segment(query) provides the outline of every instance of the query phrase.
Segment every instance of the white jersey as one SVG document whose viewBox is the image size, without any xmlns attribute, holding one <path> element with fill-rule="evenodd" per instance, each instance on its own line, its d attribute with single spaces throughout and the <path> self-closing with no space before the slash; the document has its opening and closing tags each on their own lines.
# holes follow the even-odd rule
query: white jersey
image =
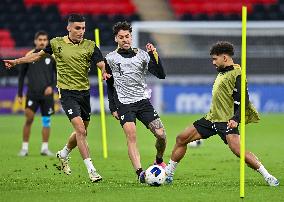
<svg viewBox="0 0 284 202">
<path fill-rule="evenodd" d="M 136 55 L 131 58 L 126 58 L 122 56 L 116 51 L 111 52 L 106 55 L 106 60 L 112 71 L 112 75 L 114 80 L 114 87 L 117 93 L 119 101 L 124 104 L 128 104 L 136 102 L 141 100 L 146 99 L 151 97 L 151 90 L 147 88 L 146 80 L 145 76 L 147 72 L 148 68 L 148 64 L 150 60 L 150 56 L 146 51 L 139 49 L 135 49 Z"/>
</svg>

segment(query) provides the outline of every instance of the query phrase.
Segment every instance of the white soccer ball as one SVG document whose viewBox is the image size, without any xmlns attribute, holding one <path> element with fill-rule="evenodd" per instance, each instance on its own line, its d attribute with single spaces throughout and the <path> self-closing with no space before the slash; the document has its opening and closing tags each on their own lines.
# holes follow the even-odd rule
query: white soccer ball
<svg viewBox="0 0 284 202">
<path fill-rule="evenodd" d="M 191 147 L 195 147 L 193 148 L 199 147 L 203 144 L 203 140 L 201 139 L 199 140 L 197 140 L 189 143 L 188 146 Z"/>
<path fill-rule="evenodd" d="M 163 184 L 165 182 L 166 176 L 165 170 L 160 166 L 156 165 L 151 165 L 145 172 L 145 182 L 150 185 L 153 186 L 159 186 Z"/>
</svg>

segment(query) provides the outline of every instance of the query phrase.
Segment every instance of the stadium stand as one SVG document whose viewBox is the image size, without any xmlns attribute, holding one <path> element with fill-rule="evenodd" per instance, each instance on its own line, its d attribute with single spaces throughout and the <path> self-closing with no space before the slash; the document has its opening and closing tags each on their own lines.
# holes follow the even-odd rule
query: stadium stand
<svg viewBox="0 0 284 202">
<path fill-rule="evenodd" d="M 284 19 L 283 8 L 284 2 L 275 0 L 245 0 L 241 1 L 229 0 L 213 0 L 209 1 L 195 0 L 169 0 L 170 6 L 178 19 L 186 21 L 195 20 L 240 20 L 241 16 L 240 15 L 242 6 L 244 3 L 247 7 L 249 15 L 248 18 L 250 20 L 280 20 Z"/>
<path fill-rule="evenodd" d="M 93 29 L 96 27 L 100 28 L 101 32 L 101 43 L 107 46 L 113 46 L 112 33 L 111 27 L 113 22 L 120 20 L 136 21 L 140 20 L 140 16 L 137 14 L 135 5 L 133 4 L 131 0 L 125 0 L 123 3 L 117 0 L 90 0 L 85 2 L 77 0 L 64 0 L 66 1 L 52 0 L 4 0 L 0 2 L 0 10 L 1 14 L 0 19 L 0 28 L 5 36 L 12 35 L 6 40 L 2 39 L 0 43 L 0 47 L 28 47 L 32 46 L 33 36 L 37 30 L 45 30 L 49 33 L 51 37 L 66 35 L 66 16 L 71 13 L 81 13 L 86 17 L 87 27 L 86 34 L 86 38 L 92 39 L 94 38 Z"/>
</svg>

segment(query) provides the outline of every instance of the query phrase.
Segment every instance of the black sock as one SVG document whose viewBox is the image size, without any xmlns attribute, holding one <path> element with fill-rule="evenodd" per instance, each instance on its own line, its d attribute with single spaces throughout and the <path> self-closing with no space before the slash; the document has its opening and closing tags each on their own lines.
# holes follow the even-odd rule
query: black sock
<svg viewBox="0 0 284 202">
<path fill-rule="evenodd" d="M 139 178 L 140 174 L 143 170 L 142 168 L 138 168 L 136 171 L 137 176 L 138 176 Z"/>
<path fill-rule="evenodd" d="M 157 164 L 161 164 L 163 162 L 163 158 L 156 157 L 156 162 Z"/>
</svg>

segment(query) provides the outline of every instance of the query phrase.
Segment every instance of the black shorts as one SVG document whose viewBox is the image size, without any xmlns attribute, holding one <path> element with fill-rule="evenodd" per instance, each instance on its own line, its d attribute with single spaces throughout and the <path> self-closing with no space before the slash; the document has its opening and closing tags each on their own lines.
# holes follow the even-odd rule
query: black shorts
<svg viewBox="0 0 284 202">
<path fill-rule="evenodd" d="M 198 132 L 202 137 L 202 139 L 206 139 L 214 135 L 218 134 L 224 142 L 226 144 L 227 144 L 226 135 L 231 134 L 238 134 L 239 136 L 239 132 L 238 128 L 228 129 L 227 126 L 227 122 L 217 122 L 213 123 L 209 121 L 204 118 L 201 118 L 201 119 L 194 122 L 193 124 L 196 129 Z"/>
<path fill-rule="evenodd" d="M 54 103 L 53 94 L 48 96 L 43 96 L 28 94 L 26 99 L 26 103 L 25 108 L 27 108 L 31 109 L 35 114 L 37 110 L 40 106 L 41 115 L 44 116 L 49 116 L 53 114 L 54 112 Z"/>
<path fill-rule="evenodd" d="M 159 116 L 157 112 L 154 109 L 152 105 L 149 100 L 150 99 L 144 99 L 137 102 L 129 104 L 125 104 L 119 103 L 118 108 L 118 114 L 120 119 L 120 123 L 122 127 L 126 122 L 132 122 L 136 123 L 136 118 L 140 121 L 148 128 L 149 123 L 158 118 L 159 118 Z"/>
<path fill-rule="evenodd" d="M 62 107 L 64 110 L 70 121 L 74 118 L 78 116 L 80 116 L 81 117 L 83 121 L 90 121 L 91 108 L 90 105 L 90 95 L 89 90 L 81 90 L 83 91 L 71 90 L 61 89 L 59 90 L 60 94 L 60 99 Z"/>
</svg>

